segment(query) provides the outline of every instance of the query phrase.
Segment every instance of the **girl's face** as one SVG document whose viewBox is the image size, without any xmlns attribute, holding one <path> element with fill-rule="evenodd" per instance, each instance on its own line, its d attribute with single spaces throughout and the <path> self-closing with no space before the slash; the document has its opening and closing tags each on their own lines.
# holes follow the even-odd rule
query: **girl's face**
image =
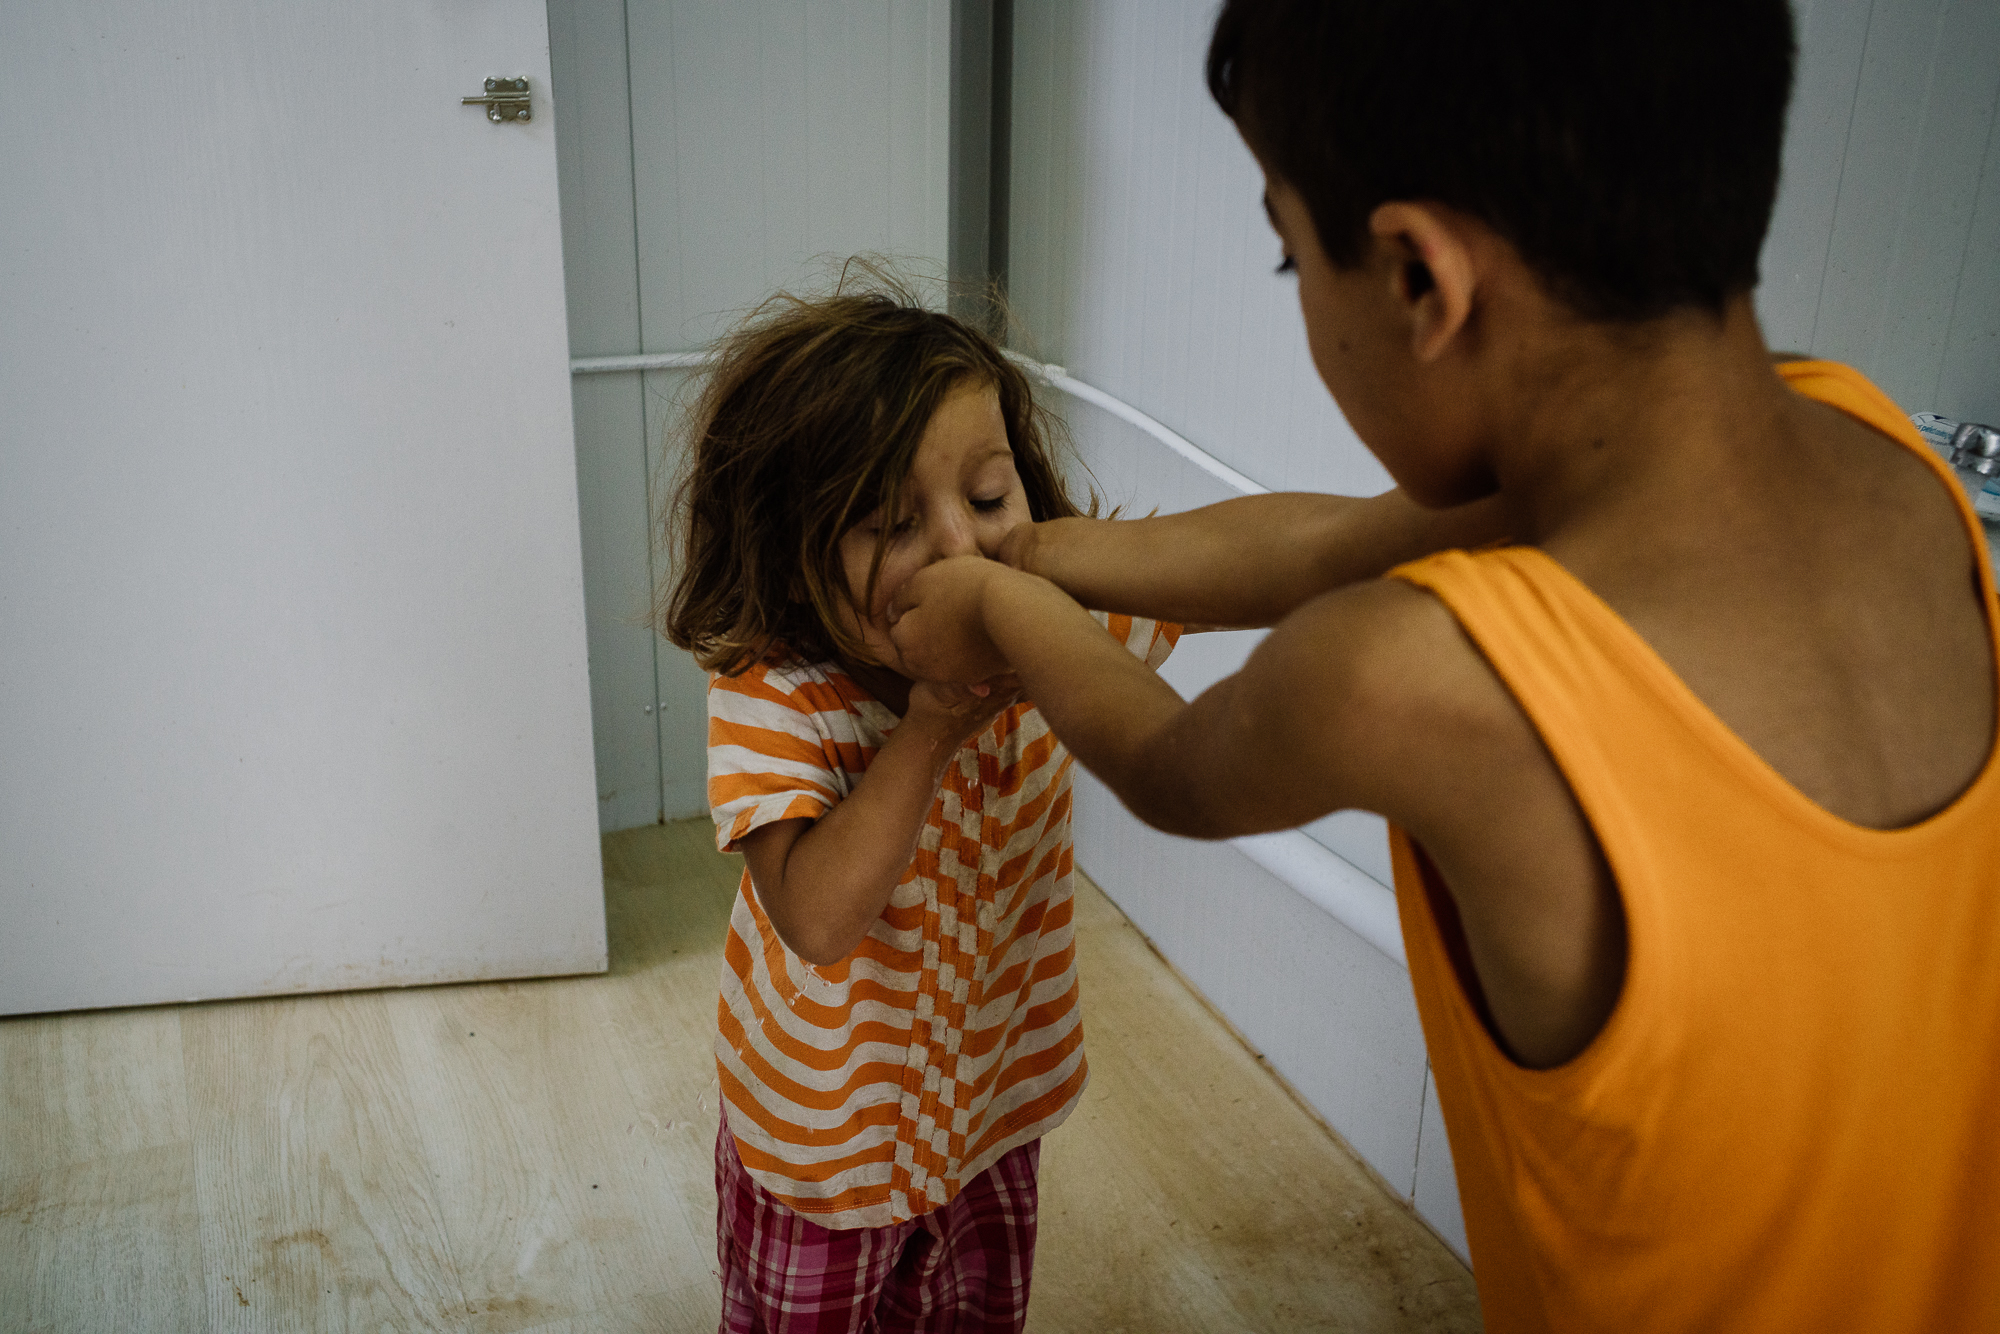
<svg viewBox="0 0 2000 1334">
<path fill-rule="evenodd" d="M 864 641 L 876 663 L 905 675 L 888 630 L 886 610 L 898 588 L 917 570 L 946 557 L 971 554 L 996 555 L 1002 539 L 1014 527 L 1031 519 L 1026 493 L 1017 474 L 996 388 L 973 381 L 952 390 L 938 406 L 919 443 L 895 515 L 878 511 L 859 522 L 840 539 L 838 550 L 852 605 L 843 610 L 848 629 Z M 890 533 L 872 603 L 863 603 L 879 536 L 885 527 Z"/>
</svg>

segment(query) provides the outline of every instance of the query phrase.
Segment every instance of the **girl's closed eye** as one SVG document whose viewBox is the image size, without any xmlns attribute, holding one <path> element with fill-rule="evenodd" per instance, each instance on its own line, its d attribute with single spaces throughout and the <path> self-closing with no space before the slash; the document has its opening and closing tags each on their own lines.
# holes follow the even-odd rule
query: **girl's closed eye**
<svg viewBox="0 0 2000 1334">
<path fill-rule="evenodd" d="M 1279 275 L 1295 272 L 1296 268 L 1296 262 L 1294 257 L 1288 253 L 1282 255 L 1281 261 L 1273 272 Z"/>
<path fill-rule="evenodd" d="M 1004 509 L 1009 498 L 1007 494 L 1003 493 L 990 498 L 972 498 L 971 505 L 977 511 L 983 513 L 993 513 Z"/>
</svg>

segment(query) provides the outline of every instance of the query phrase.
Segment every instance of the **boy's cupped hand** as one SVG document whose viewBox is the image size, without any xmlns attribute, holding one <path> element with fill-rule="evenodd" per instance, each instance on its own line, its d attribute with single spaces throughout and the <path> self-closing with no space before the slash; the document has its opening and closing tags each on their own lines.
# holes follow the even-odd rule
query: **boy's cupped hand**
<svg viewBox="0 0 2000 1334">
<path fill-rule="evenodd" d="M 958 556 L 931 564 L 912 575 L 895 593 L 888 610 L 890 633 L 906 672 L 916 679 L 970 684 L 986 681 L 1008 670 L 1009 664 L 988 633 L 985 621 L 985 597 L 996 579 L 1025 577 L 1003 565 L 980 556 Z"/>
</svg>

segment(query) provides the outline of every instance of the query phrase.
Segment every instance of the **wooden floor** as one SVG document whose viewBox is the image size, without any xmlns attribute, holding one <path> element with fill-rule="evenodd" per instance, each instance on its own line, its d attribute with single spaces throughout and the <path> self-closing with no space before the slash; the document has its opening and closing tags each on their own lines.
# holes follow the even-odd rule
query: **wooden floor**
<svg viewBox="0 0 2000 1334">
<path fill-rule="evenodd" d="M 711 1048 L 720 948 L 738 862 L 714 853 L 705 820 L 610 835 L 605 845 L 613 972 L 603 977 L 376 992 L 0 1020 L 0 1331 L 398 1330 L 701 1333 L 714 1330 L 712 1145 L 718 1116 Z M 1260 1067 L 1094 888 L 1082 886 L 1079 934 L 1093 1082 L 1078 1112 L 1044 1144 L 1040 1241 L 1030 1329 L 1043 1333 L 1478 1329 L 1469 1273 Z"/>
</svg>

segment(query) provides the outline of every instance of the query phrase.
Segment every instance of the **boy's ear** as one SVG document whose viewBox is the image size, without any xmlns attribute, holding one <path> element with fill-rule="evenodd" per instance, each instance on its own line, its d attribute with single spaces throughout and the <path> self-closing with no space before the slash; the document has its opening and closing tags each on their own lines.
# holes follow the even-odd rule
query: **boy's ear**
<svg viewBox="0 0 2000 1334">
<path fill-rule="evenodd" d="M 1397 201 L 1380 205 L 1370 217 L 1370 231 L 1386 254 L 1393 298 L 1402 307 L 1410 326 L 1413 356 L 1427 363 L 1440 356 L 1468 321 L 1477 284 L 1472 252 L 1456 220 L 1438 208 L 1420 203 Z"/>
</svg>

